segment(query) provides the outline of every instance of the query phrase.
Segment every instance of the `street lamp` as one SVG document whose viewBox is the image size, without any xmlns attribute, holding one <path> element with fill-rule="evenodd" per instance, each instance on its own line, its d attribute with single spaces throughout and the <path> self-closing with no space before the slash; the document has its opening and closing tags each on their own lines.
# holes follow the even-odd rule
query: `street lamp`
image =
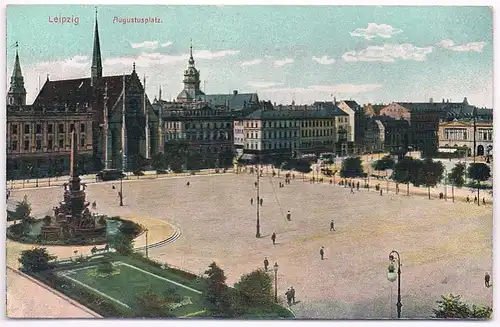
<svg viewBox="0 0 500 327">
<path fill-rule="evenodd" d="M 260 185 L 260 163 L 258 163 L 257 166 L 257 209 L 256 216 L 257 214 L 256 229 L 256 238 L 260 238 L 261 234 L 260 233 L 260 191 L 259 193 Z"/>
<path fill-rule="evenodd" d="M 277 282 L 277 275 L 279 266 L 278 265 L 276 261 L 274 265 L 275 279 L 275 303 L 278 303 L 278 299 Z"/>
<path fill-rule="evenodd" d="M 146 258 L 148 258 L 148 231 L 150 230 L 146 229 L 145 232 L 145 239 L 146 243 L 145 252 Z"/>
<path fill-rule="evenodd" d="M 390 265 L 388 266 L 388 270 L 387 277 L 390 282 L 394 282 L 397 278 L 398 282 L 398 297 L 396 307 L 397 305 L 397 312 L 398 318 L 401 318 L 401 309 L 402 305 L 401 300 L 401 267 L 400 256 L 398 252 L 394 250 L 389 254 Z M 398 269 L 397 274 L 395 271 L 394 262 L 397 260 Z M 394 256 L 395 253 L 397 255 L 397 259 Z"/>
</svg>

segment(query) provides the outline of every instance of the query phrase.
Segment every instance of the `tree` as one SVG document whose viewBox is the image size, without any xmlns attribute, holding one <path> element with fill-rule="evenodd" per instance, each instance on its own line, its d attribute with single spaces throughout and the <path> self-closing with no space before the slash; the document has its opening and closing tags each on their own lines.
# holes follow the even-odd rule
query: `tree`
<svg viewBox="0 0 500 327">
<path fill-rule="evenodd" d="M 350 178 L 355 177 L 361 177 L 365 176 L 365 174 L 362 167 L 362 162 L 361 157 L 348 157 L 342 161 L 342 166 L 340 172 L 340 176 L 342 177 L 346 177 Z"/>
<path fill-rule="evenodd" d="M 410 157 L 405 157 L 401 160 L 400 160 L 395 164 L 391 178 L 397 183 L 407 184 L 407 195 L 409 195 L 409 184 L 410 184 L 412 180 L 411 175 L 411 169 L 414 164 L 413 161 L 414 159 Z"/>
<path fill-rule="evenodd" d="M 35 247 L 35 248 L 29 250 L 25 250 L 21 252 L 21 256 L 18 260 L 21 265 L 23 270 L 27 272 L 38 272 L 43 271 L 54 268 L 56 266 L 49 262 L 57 258 L 57 257 L 49 254 L 46 248 Z"/>
<path fill-rule="evenodd" d="M 248 306 L 259 306 L 268 305 L 273 303 L 273 280 L 271 276 L 261 269 L 257 269 L 248 274 L 243 275 L 240 279 L 234 286 L 240 298 L 241 303 L 244 303 Z"/>
<path fill-rule="evenodd" d="M 437 301 L 437 309 L 433 309 L 434 316 L 435 318 L 452 319 L 490 319 L 492 314 L 492 308 L 473 305 L 471 306 L 466 303 L 461 301 L 461 295 L 455 296 L 451 294 L 447 296 L 441 296 L 441 300 Z"/>
<path fill-rule="evenodd" d="M 152 157 L 152 163 L 151 161 L 152 168 L 156 170 L 156 171 L 165 170 L 166 170 L 168 166 L 167 159 L 166 155 L 164 153 L 160 152 L 155 154 Z"/>
<path fill-rule="evenodd" d="M 430 188 L 436 186 L 438 182 L 442 179 L 444 168 L 443 164 L 439 161 L 434 161 L 430 158 L 422 160 L 422 174 L 420 174 L 421 179 L 420 183 L 428 188 L 428 198 L 431 199 L 430 194 Z"/>
<path fill-rule="evenodd" d="M 465 183 L 464 174 L 466 169 L 466 165 L 463 163 L 458 162 L 452 169 L 448 176 L 447 176 L 452 186 L 452 200 L 454 203 L 454 187 L 456 187 L 461 188 Z"/>
<path fill-rule="evenodd" d="M 230 292 L 228 287 L 225 283 L 226 277 L 223 270 L 214 262 L 209 265 L 209 269 L 204 272 L 207 276 L 207 286 L 206 290 L 204 294 L 204 300 L 208 308 L 211 312 L 217 316 L 231 316 L 231 311 Z"/>
<path fill-rule="evenodd" d="M 31 216 L 30 218 L 31 210 L 31 206 L 27 199 L 27 195 L 24 195 L 23 200 L 18 202 L 15 209 L 13 216 L 15 221 L 20 220 L 23 222 L 21 223 L 27 223 L 31 221 Z"/>
<path fill-rule="evenodd" d="M 147 290 L 147 291 L 143 293 L 136 296 L 136 316 L 143 317 L 153 318 L 154 317 L 172 317 L 174 316 L 171 309 L 171 302 L 166 298 L 153 292 L 152 288 Z"/>
<path fill-rule="evenodd" d="M 129 235 L 126 234 L 120 231 L 113 235 L 109 235 L 108 238 L 108 244 L 110 247 L 115 249 L 117 253 L 124 255 L 128 255 L 132 253 L 133 253 L 133 236 Z"/>
<path fill-rule="evenodd" d="M 491 176 L 491 170 L 489 166 L 487 164 L 483 163 L 471 163 L 468 168 L 468 177 L 476 181 L 477 190 L 478 206 L 479 204 L 479 199 L 480 183 L 485 181 L 489 179 Z"/>
<path fill-rule="evenodd" d="M 387 171 L 390 169 L 394 169 L 395 163 L 393 159 L 389 156 L 384 156 L 383 158 L 374 162 L 372 166 L 373 166 L 374 170 L 380 171 L 384 171 L 386 172 L 387 186 L 387 192 L 389 188 L 389 181 L 387 178 Z"/>
</svg>

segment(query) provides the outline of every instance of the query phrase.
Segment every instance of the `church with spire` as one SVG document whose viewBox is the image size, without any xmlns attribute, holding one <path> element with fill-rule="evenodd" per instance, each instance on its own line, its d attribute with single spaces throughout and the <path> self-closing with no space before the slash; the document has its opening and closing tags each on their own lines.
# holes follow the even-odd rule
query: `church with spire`
<svg viewBox="0 0 500 327">
<path fill-rule="evenodd" d="M 12 157 L 16 155 L 36 154 L 37 159 L 36 163 L 29 163 L 28 167 L 34 166 L 46 166 L 46 162 L 59 161 L 60 157 L 65 157 L 61 162 L 63 172 L 69 169 L 69 158 L 70 134 L 73 129 L 77 134 L 80 145 L 84 144 L 84 149 L 79 149 L 79 153 L 86 154 L 89 150 L 86 166 L 87 170 L 96 171 L 103 169 L 116 169 L 131 171 L 138 169 L 160 149 L 159 136 L 157 132 L 159 121 L 145 92 L 145 76 L 142 82 L 133 63 L 132 72 L 113 76 L 103 76 L 103 72 L 97 13 L 96 9 L 90 77 L 59 80 L 50 80 L 48 76 L 32 105 L 26 107 L 26 93 L 17 51 L 14 69 L 11 80 L 11 86 L 7 95 L 7 118 L 11 117 L 12 123 L 7 125 L 17 132 L 27 132 L 28 135 L 18 135 L 29 139 L 29 144 L 19 147 L 20 139 L 8 145 Z M 27 127 L 14 121 L 15 112 L 23 112 L 27 117 L 23 118 Z M 52 117 L 53 123 L 37 123 L 40 118 L 37 112 Z M 85 125 L 78 120 L 85 115 Z M 40 167 L 36 170 L 48 170 Z"/>
</svg>

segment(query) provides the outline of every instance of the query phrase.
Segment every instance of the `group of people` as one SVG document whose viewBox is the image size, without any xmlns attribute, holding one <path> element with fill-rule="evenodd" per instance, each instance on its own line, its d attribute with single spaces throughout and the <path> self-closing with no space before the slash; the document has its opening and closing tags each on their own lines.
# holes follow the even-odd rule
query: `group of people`
<svg viewBox="0 0 500 327">
<path fill-rule="evenodd" d="M 295 298 L 295 290 L 292 285 L 285 293 L 285 297 L 286 295 L 288 305 L 291 306 L 291 305 L 296 303 Z"/>
<path fill-rule="evenodd" d="M 475 196 L 474 201 L 474 203 L 478 203 L 478 201 L 479 201 L 477 196 Z M 483 196 L 482 203 L 484 205 L 486 205 L 487 204 L 485 199 Z M 470 198 L 468 195 L 466 198 L 466 202 L 469 203 L 470 203 Z"/>
<path fill-rule="evenodd" d="M 257 197 L 257 200 L 261 207 L 263 204 L 263 199 L 260 197 L 261 198 Z M 253 205 L 254 201 L 254 200 L 252 197 L 250 200 L 251 205 Z"/>
</svg>

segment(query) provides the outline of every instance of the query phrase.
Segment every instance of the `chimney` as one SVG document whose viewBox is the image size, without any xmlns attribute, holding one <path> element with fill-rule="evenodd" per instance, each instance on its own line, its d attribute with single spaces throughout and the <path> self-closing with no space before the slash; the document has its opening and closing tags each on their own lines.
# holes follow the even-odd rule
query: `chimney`
<svg viewBox="0 0 500 327">
<path fill-rule="evenodd" d="M 443 103 L 445 103 L 445 99 L 443 97 L 442 102 Z"/>
<path fill-rule="evenodd" d="M 233 95 L 237 95 L 238 93 L 238 91 L 237 90 L 233 90 Z"/>
</svg>

